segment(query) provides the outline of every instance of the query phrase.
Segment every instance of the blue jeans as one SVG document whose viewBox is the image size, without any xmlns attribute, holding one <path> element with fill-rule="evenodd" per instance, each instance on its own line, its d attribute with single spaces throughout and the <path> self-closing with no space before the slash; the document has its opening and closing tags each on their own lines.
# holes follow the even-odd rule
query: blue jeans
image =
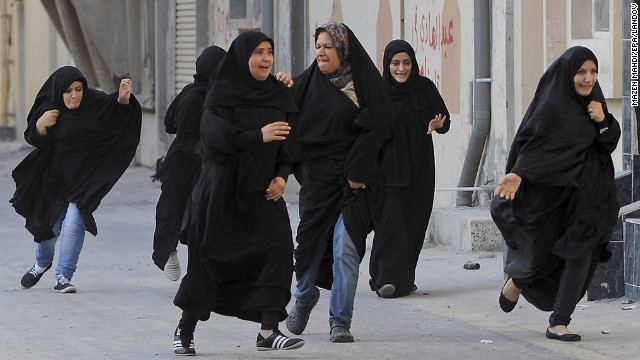
<svg viewBox="0 0 640 360">
<path fill-rule="evenodd" d="M 334 228 L 333 247 L 333 281 L 330 300 L 330 316 L 329 321 L 331 326 L 339 324 L 350 328 L 352 319 L 355 295 L 359 273 L 360 259 L 353 242 L 345 228 L 342 215 L 341 214 Z M 305 272 L 298 277 L 297 290 L 295 295 L 297 302 L 300 306 L 308 306 L 313 302 L 316 293 L 315 284 L 318 274 L 318 267 L 323 255 L 322 252 L 318 252 Z"/>
<path fill-rule="evenodd" d="M 77 207 L 74 203 L 69 203 L 66 212 L 63 212 L 56 223 L 53 227 L 54 237 L 50 239 L 38 243 L 36 251 L 36 259 L 38 266 L 45 268 L 53 263 L 56 243 L 59 236 L 61 233 L 60 251 L 58 265 L 56 269 L 56 279 L 60 279 L 63 275 L 67 280 L 71 280 L 76 269 L 76 265 L 84 242 L 85 232 L 86 228 L 82 217 Z"/>
</svg>

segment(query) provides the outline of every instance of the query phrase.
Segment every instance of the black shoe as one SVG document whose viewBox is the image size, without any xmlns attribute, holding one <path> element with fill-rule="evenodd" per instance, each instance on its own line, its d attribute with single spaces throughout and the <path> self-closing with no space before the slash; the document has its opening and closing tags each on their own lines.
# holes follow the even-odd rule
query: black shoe
<svg viewBox="0 0 640 360">
<path fill-rule="evenodd" d="M 287 350 L 297 349 L 303 346 L 305 342 L 301 338 L 296 338 L 288 337 L 282 334 L 278 329 L 274 329 L 272 334 L 268 337 L 266 339 L 259 333 L 257 337 L 257 348 L 259 351 L 270 350 L 276 350 L 280 349 Z"/>
<path fill-rule="evenodd" d="M 74 285 L 73 285 L 63 276 L 61 276 L 57 281 L 56 285 L 54 287 L 54 291 L 61 293 L 76 293 L 77 289 Z"/>
<path fill-rule="evenodd" d="M 174 333 L 174 340 L 173 345 L 174 353 L 177 355 L 191 356 L 196 355 L 196 351 L 194 345 L 193 333 L 186 333 L 180 331 L 179 327 L 177 327 Z"/>
<path fill-rule="evenodd" d="M 21 280 L 21 286 L 26 289 L 27 289 L 33 286 L 38 283 L 38 282 L 45 272 L 50 269 L 52 265 L 50 264 L 47 266 L 45 270 L 41 273 L 37 273 L 35 267 L 35 263 L 34 265 L 28 272 L 24 274 Z"/>
<path fill-rule="evenodd" d="M 576 341 L 580 341 L 581 339 L 581 335 L 572 333 L 564 334 L 560 335 L 552 333 L 549 329 L 550 328 L 547 328 L 546 333 L 546 337 L 549 339 L 554 339 L 558 340 L 571 342 Z"/>
<path fill-rule="evenodd" d="M 330 334 L 330 341 L 332 342 L 341 343 L 354 342 L 354 338 L 347 327 L 343 325 L 336 325 L 331 327 Z"/>
<path fill-rule="evenodd" d="M 506 313 L 511 312 L 515 307 L 517 303 L 517 301 L 512 301 L 506 298 L 503 293 L 504 287 L 504 284 L 501 290 L 499 298 L 499 304 L 501 309 Z M 505 284 L 509 281 L 509 279 L 508 278 Z"/>
<path fill-rule="evenodd" d="M 315 288 L 316 292 L 316 296 L 311 305 L 306 307 L 300 306 L 296 300 L 293 307 L 290 311 L 286 320 L 286 325 L 289 331 L 296 335 L 300 335 L 305 329 L 309 319 L 310 314 L 312 310 L 317 303 L 320 296 L 320 292 L 318 288 Z"/>
</svg>

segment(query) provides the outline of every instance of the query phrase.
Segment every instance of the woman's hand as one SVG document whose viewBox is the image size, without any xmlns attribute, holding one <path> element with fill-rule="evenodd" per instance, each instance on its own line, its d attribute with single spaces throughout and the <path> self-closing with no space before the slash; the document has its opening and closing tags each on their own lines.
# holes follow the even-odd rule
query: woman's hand
<svg viewBox="0 0 640 360">
<path fill-rule="evenodd" d="M 603 121 L 605 119 L 605 115 L 602 106 L 602 104 L 594 100 L 593 100 L 589 103 L 588 108 L 588 112 L 592 120 L 593 120 L 598 123 Z"/>
<path fill-rule="evenodd" d="M 129 103 L 130 93 L 130 79 L 126 78 L 122 79 L 119 88 L 119 92 L 118 101 L 119 103 L 124 105 Z"/>
<path fill-rule="evenodd" d="M 363 183 L 354 182 L 350 180 L 348 180 L 349 185 L 351 189 L 361 189 L 365 188 L 365 184 Z"/>
<path fill-rule="evenodd" d="M 287 122 L 278 121 L 269 124 L 265 126 L 261 129 L 263 137 L 263 142 L 265 143 L 276 140 L 281 141 L 286 139 L 286 135 L 288 135 L 291 129 Z"/>
<path fill-rule="evenodd" d="M 286 182 L 284 178 L 278 176 L 273 178 L 266 192 L 265 196 L 267 200 L 278 201 L 282 196 L 286 188 Z"/>
<path fill-rule="evenodd" d="M 60 111 L 56 109 L 54 109 L 45 112 L 36 122 L 36 128 L 37 132 L 41 135 L 47 135 L 47 129 L 52 126 L 56 124 Z"/>
<path fill-rule="evenodd" d="M 276 79 L 282 82 L 290 88 L 292 87 L 294 83 L 291 77 L 287 74 L 283 72 L 278 72 L 275 77 L 276 77 Z"/>
<path fill-rule="evenodd" d="M 440 115 L 442 114 L 437 114 L 429 123 L 429 128 L 427 134 L 430 134 L 435 130 L 443 127 L 445 121 L 447 117 L 446 115 L 444 116 Z"/>
<path fill-rule="evenodd" d="M 514 173 L 508 173 L 501 179 L 495 193 L 497 195 L 508 200 L 513 200 L 518 189 L 523 179 L 518 175 Z"/>
</svg>

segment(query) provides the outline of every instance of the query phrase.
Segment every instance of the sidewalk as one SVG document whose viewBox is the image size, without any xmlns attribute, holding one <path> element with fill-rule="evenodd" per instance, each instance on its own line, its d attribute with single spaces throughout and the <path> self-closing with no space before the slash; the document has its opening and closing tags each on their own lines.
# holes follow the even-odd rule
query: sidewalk
<svg viewBox="0 0 640 360">
<path fill-rule="evenodd" d="M 579 303 L 570 328 L 584 336 L 581 342 L 569 343 L 545 339 L 548 314 L 537 310 L 522 299 L 513 313 L 505 314 L 499 308 L 497 298 L 504 281 L 502 271 L 502 253 L 465 252 L 441 247 L 425 248 L 419 260 L 416 283 L 419 289 L 410 296 L 398 299 L 380 299 L 368 288 L 368 255 L 361 266 L 352 330 L 357 342 L 349 344 L 336 344 L 329 342 L 328 312 L 329 292 L 324 290 L 302 338 L 307 342 L 304 347 L 296 351 L 257 352 L 254 346 L 259 325 L 213 314 L 211 320 L 199 323 L 194 337 L 199 359 L 465 359 L 636 359 L 640 357 L 640 309 L 623 310 L 625 298 Z M 171 304 L 179 282 L 170 282 L 151 260 L 151 243 L 155 222 L 155 204 L 160 193 L 160 184 L 151 182 L 152 170 L 138 167 L 129 168 L 95 213 L 99 233 L 96 238 L 88 233 L 73 282 L 78 288 L 78 294 L 59 294 L 52 291 L 54 280 L 53 271 L 49 271 L 35 287 L 23 290 L 18 281 L 34 262 L 35 245 L 24 226 L 24 219 L 17 215 L 8 202 L 15 188 L 10 172 L 29 151 L 0 142 L 0 232 L 4 247 L 0 257 L 3 270 L 0 274 L 0 334 L 1 359 L 175 359 L 172 349 L 172 333 L 180 316 L 180 310 Z M 288 204 L 294 231 L 298 221 L 296 202 Z M 480 262 L 479 270 L 463 270 L 463 264 L 468 261 Z M 187 248 L 180 244 L 179 255 L 184 272 Z"/>
</svg>

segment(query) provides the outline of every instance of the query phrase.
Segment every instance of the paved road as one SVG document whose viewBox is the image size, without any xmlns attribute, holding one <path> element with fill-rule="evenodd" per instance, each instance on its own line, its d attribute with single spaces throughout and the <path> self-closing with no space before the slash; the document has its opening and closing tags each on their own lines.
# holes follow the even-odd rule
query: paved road
<svg viewBox="0 0 640 360">
<path fill-rule="evenodd" d="M 405 298 L 388 300 L 379 298 L 368 289 L 367 260 L 362 264 L 352 330 L 357 342 L 349 344 L 330 344 L 328 333 L 328 291 L 322 291 L 320 300 L 303 335 L 307 345 L 295 351 L 259 352 L 254 348 L 258 325 L 233 318 L 213 315 L 211 320 L 198 324 L 195 340 L 198 357 L 205 359 L 476 359 L 636 359 L 640 357 L 640 310 L 622 310 L 624 298 L 580 303 L 575 313 L 572 328 L 583 335 L 583 341 L 571 344 L 544 338 L 548 314 L 537 310 L 524 301 L 510 314 L 502 313 L 497 304 L 497 296 L 503 283 L 500 253 L 471 253 L 436 247 L 424 249 L 420 258 L 417 277 L 418 292 Z M 100 234 L 95 238 L 88 233 L 73 282 L 78 288 L 78 294 L 60 294 L 53 292 L 54 276 L 49 271 L 35 287 L 26 291 L 19 286 L 20 277 L 33 263 L 35 247 L 22 221 L 7 201 L 15 188 L 9 172 L 28 152 L 0 143 L 0 214 L 0 233 L 3 248 L 0 254 L 0 359 L 175 359 L 172 349 L 172 335 L 181 311 L 171 303 L 179 283 L 169 281 L 153 264 L 150 257 L 156 201 L 159 195 L 159 185 L 150 181 L 151 169 L 131 167 L 103 202 L 95 214 Z M 482 264 L 479 270 L 463 270 L 462 265 L 471 259 Z M 297 221 L 297 204 L 293 201 L 289 206 L 294 228 Z M 186 262 L 186 247 L 180 245 L 179 254 L 183 267 Z"/>
</svg>

